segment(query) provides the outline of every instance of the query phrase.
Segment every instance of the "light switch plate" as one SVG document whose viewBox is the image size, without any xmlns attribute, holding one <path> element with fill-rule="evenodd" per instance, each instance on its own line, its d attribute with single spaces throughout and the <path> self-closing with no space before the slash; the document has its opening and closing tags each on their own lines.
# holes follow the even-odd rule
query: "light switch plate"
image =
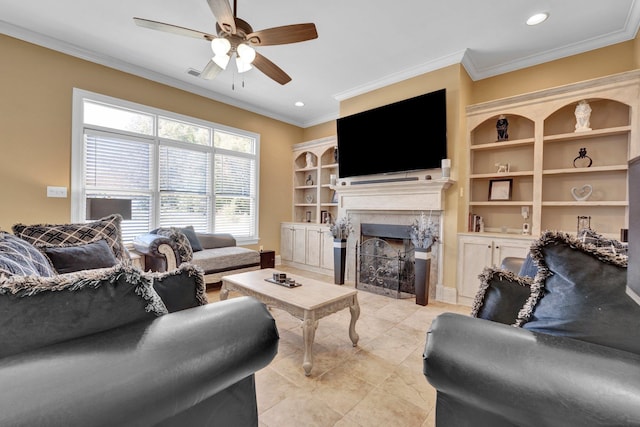
<svg viewBox="0 0 640 427">
<path fill-rule="evenodd" d="M 47 197 L 64 198 L 68 197 L 67 196 L 67 187 L 49 186 L 47 186 Z"/>
</svg>

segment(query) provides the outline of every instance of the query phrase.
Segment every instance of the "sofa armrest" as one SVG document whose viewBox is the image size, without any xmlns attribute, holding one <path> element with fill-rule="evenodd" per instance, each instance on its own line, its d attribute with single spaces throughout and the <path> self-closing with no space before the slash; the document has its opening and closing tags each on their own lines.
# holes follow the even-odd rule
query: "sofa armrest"
<svg viewBox="0 0 640 427">
<path fill-rule="evenodd" d="M 145 256 L 145 268 L 148 270 L 164 272 L 173 270 L 179 266 L 180 255 L 176 243 L 171 239 L 164 236 L 151 233 L 145 233 L 134 238 L 133 245 L 136 251 Z"/>
<path fill-rule="evenodd" d="M 68 426 L 152 426 L 178 415 L 255 373 L 269 364 L 276 354 L 278 347 L 278 332 L 273 318 L 263 304 L 251 297 L 240 297 L 168 314 L 149 321 L 135 323 L 79 339 L 0 359 L 0 384 L 9 391 L 0 400 L 0 425 L 23 426 L 63 425 Z M 206 418 L 216 420 L 214 413 Z"/>
<path fill-rule="evenodd" d="M 568 338 L 536 333 L 515 327 L 453 313 L 445 313 L 435 318 L 428 333 L 424 356 L 424 373 L 427 379 L 438 391 L 437 425 L 456 425 L 463 418 L 477 426 L 494 425 L 542 426 L 569 425 L 591 426 L 598 425 L 640 425 L 640 355 Z"/>
<path fill-rule="evenodd" d="M 236 246 L 236 241 L 232 234 L 226 233 L 196 233 L 197 237 L 201 244 L 204 249 L 210 249 L 222 247 L 227 247 Z"/>
</svg>

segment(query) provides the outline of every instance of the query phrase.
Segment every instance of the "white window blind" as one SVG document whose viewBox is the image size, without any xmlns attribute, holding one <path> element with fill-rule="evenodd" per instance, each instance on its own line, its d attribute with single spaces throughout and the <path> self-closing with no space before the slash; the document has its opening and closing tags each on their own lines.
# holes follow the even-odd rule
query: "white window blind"
<svg viewBox="0 0 640 427">
<path fill-rule="evenodd" d="M 72 210 L 75 221 L 85 221 L 86 199 L 107 197 L 132 200 L 132 218 L 122 221 L 123 239 L 128 242 L 138 235 L 158 227 L 181 227 L 191 225 L 198 231 L 232 233 L 239 243 L 256 243 L 258 238 L 258 199 L 259 135 L 176 114 L 76 89 L 74 93 L 74 123 L 72 181 L 73 189 Z"/>
</svg>

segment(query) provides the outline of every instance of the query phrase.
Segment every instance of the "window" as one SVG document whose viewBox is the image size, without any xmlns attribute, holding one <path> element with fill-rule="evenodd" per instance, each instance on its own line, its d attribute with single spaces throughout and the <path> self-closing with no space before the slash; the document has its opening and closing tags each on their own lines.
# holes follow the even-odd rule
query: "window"
<svg viewBox="0 0 640 427">
<path fill-rule="evenodd" d="M 124 242 L 131 242 L 135 236 L 158 227 L 193 225 L 198 232 L 231 232 L 239 243 L 257 243 L 258 217 L 259 135 L 89 92 L 75 89 L 74 96 L 72 159 L 72 220 L 79 223 L 87 220 L 87 199 L 108 198 L 131 200 L 131 218 L 123 221 L 122 230 Z"/>
</svg>

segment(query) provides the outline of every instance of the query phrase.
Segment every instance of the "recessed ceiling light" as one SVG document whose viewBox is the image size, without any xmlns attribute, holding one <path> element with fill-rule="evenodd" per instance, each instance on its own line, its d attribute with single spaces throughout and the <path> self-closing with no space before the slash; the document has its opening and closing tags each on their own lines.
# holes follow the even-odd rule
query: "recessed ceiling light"
<svg viewBox="0 0 640 427">
<path fill-rule="evenodd" d="M 303 107 L 305 105 L 304 102 L 300 101 L 296 101 L 294 105 L 297 107 Z"/>
<path fill-rule="evenodd" d="M 545 12 L 541 13 L 538 13 L 531 16 L 526 22 L 526 24 L 531 26 L 540 24 L 541 23 L 545 21 L 549 16 L 549 14 Z"/>
</svg>

